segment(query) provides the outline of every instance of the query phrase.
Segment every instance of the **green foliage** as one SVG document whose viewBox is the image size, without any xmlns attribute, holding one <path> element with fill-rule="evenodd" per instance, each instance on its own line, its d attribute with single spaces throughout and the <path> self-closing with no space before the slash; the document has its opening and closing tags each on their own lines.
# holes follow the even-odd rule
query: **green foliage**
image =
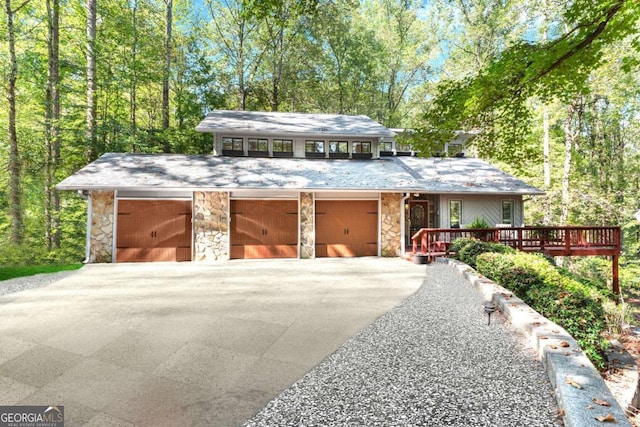
<svg viewBox="0 0 640 427">
<path fill-rule="evenodd" d="M 38 274 L 42 274 L 53 273 L 63 271 L 69 271 L 76 270 L 82 267 L 84 264 L 62 264 L 60 265 L 46 265 L 30 266 L 8 267 L 4 267 L 0 268 L 0 281 L 14 278 L 30 276 Z"/>
<path fill-rule="evenodd" d="M 588 90 L 588 79 L 592 71 L 600 66 L 609 47 L 631 35 L 637 42 L 632 46 L 638 47 L 636 32 L 640 11 L 640 2 L 628 0 L 594 2 L 590 0 L 578 0 L 567 4 L 561 17 L 566 32 L 550 39 L 537 42 L 518 40 L 511 43 L 503 50 L 495 54 L 478 70 L 477 74 L 460 79 L 444 80 L 438 85 L 437 91 L 425 115 L 425 122 L 415 144 L 435 145 L 449 141 L 455 131 L 461 129 L 482 129 L 475 141 L 478 151 L 482 155 L 517 163 L 528 160 L 528 147 L 522 144 L 530 134 L 532 114 L 528 104 L 532 98 L 538 97 L 548 102 L 554 99 L 569 100 Z"/>
<path fill-rule="evenodd" d="M 602 334 L 608 329 L 603 304 L 604 298 L 598 291 L 562 274 L 542 256 L 518 252 L 510 254 L 487 253 L 477 256 L 476 268 L 482 274 L 511 290 L 526 303 L 544 316 L 566 329 L 579 343 L 592 362 L 601 370 L 605 367 L 604 352 L 608 345 Z"/>
<path fill-rule="evenodd" d="M 489 224 L 488 223 L 484 217 L 475 217 L 471 223 L 467 224 L 465 228 L 479 229 L 483 229 L 490 228 Z"/>
<path fill-rule="evenodd" d="M 457 239 L 453 242 L 450 251 L 456 251 L 455 258 L 475 268 L 477 257 L 481 254 L 489 252 L 502 253 L 511 253 L 515 252 L 515 249 L 498 243 L 488 242 L 470 238 L 460 238 L 462 239 Z"/>
</svg>

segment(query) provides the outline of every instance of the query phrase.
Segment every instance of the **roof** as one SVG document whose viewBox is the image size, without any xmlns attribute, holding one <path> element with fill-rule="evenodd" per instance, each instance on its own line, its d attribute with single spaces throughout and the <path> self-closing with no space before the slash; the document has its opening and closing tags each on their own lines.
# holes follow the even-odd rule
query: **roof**
<svg viewBox="0 0 640 427">
<path fill-rule="evenodd" d="M 309 136 L 377 137 L 391 137 L 395 135 L 392 131 L 366 116 L 362 115 L 355 116 L 341 115 L 296 113 L 214 110 L 209 113 L 195 129 L 200 132 L 209 132 L 234 134 L 287 135 Z"/>
<path fill-rule="evenodd" d="M 542 194 L 543 192 L 498 169 L 486 162 L 475 158 L 440 158 L 390 157 L 368 160 L 311 159 L 297 158 L 222 157 L 198 155 L 107 153 L 57 185 L 57 190 L 125 190 L 134 191 L 153 190 L 186 191 L 201 190 L 228 191 L 242 189 L 260 190 L 269 189 L 312 191 L 369 191 L 492 194 Z"/>
</svg>

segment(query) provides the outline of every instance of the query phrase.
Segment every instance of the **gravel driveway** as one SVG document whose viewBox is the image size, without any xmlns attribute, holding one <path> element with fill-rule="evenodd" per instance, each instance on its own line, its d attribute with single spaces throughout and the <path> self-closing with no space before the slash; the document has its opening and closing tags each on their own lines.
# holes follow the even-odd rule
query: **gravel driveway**
<svg viewBox="0 0 640 427">
<path fill-rule="evenodd" d="M 345 343 L 340 349 L 275 399 L 245 425 L 250 426 L 348 425 L 359 426 L 561 426 L 548 378 L 533 354 L 500 315 L 495 314 L 489 327 L 482 305 L 483 300 L 474 288 L 452 268 L 442 263 L 427 266 L 427 277 L 419 291 Z"/>
</svg>

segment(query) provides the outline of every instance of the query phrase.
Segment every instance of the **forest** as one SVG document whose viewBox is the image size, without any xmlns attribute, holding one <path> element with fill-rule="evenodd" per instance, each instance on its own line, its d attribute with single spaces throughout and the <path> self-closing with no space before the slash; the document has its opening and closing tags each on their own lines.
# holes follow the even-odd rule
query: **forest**
<svg viewBox="0 0 640 427">
<path fill-rule="evenodd" d="M 420 0 L 267 0 L 126 0 L 5 0 L 0 15 L 1 88 L 0 115 L 0 264 L 82 261 L 84 253 L 86 206 L 80 195 L 54 191 L 55 183 L 107 152 L 174 153 L 211 153 L 211 142 L 193 129 L 208 110 L 221 109 L 364 114 L 388 127 L 416 130 L 412 142 L 422 156 L 429 156 L 458 129 L 479 131 L 468 150 L 545 191 L 546 195 L 526 201 L 527 225 L 621 225 L 625 240 L 623 266 L 632 271 L 640 266 L 640 26 L 640 2 L 633 0 Z M 629 273 L 622 280 L 639 281 L 637 275 Z"/>
</svg>

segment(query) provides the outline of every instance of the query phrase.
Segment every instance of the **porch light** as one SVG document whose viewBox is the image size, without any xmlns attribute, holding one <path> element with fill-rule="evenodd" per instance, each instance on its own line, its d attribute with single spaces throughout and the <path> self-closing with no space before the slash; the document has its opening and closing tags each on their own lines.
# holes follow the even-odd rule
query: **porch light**
<svg viewBox="0 0 640 427">
<path fill-rule="evenodd" d="M 495 312 L 496 310 L 496 305 L 491 302 L 485 302 L 484 305 L 484 310 L 486 314 L 487 312 L 488 318 L 488 325 L 490 325 L 491 314 Z"/>
</svg>

